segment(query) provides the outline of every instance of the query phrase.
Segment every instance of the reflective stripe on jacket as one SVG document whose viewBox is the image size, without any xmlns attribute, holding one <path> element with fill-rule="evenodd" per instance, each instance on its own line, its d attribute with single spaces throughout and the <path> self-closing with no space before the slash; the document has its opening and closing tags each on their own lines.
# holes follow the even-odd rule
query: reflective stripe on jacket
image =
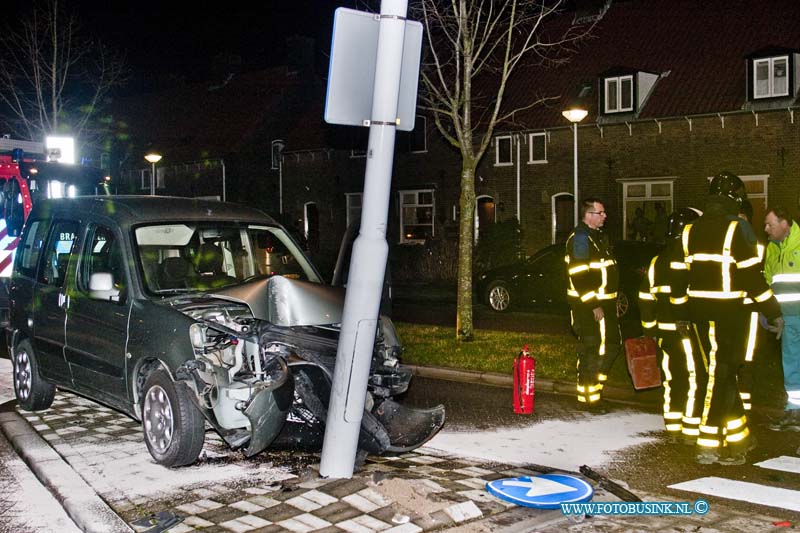
<svg viewBox="0 0 800 533">
<path fill-rule="evenodd" d="M 705 214 L 692 224 L 688 224 L 683 230 L 682 239 L 684 262 L 682 268 L 687 274 L 687 294 L 689 298 L 711 302 L 752 300 L 756 309 L 764 313 L 769 320 L 780 315 L 780 310 L 772 292 L 760 272 L 760 258 L 755 244 L 748 241 L 739 223 L 746 223 L 737 217 Z"/>
<path fill-rule="evenodd" d="M 575 303 L 582 303 L 596 308 L 603 300 L 616 300 L 619 283 L 617 265 L 611 251 L 608 236 L 598 229 L 590 229 L 585 223 L 580 222 L 568 239 L 566 244 L 565 257 L 569 283 L 567 291 L 570 302 Z"/>
<path fill-rule="evenodd" d="M 774 292 L 784 314 L 791 315 L 800 315 L 800 227 L 793 221 L 789 233 L 784 240 L 779 242 L 771 241 L 767 245 L 764 269 L 764 276 Z"/>
<path fill-rule="evenodd" d="M 673 262 L 682 261 L 682 248 L 679 240 L 671 239 L 659 255 L 652 259 L 646 274 L 642 280 L 639 292 L 639 308 L 642 325 L 647 335 L 660 336 L 654 331 L 657 329 L 663 331 L 674 331 L 678 320 L 685 319 L 672 301 L 673 287 L 679 278 L 679 273 L 670 267 Z"/>
</svg>

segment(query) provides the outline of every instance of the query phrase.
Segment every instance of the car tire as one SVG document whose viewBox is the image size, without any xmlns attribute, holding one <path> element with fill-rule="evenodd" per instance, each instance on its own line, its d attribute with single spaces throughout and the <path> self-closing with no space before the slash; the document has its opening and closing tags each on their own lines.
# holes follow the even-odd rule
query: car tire
<svg viewBox="0 0 800 533">
<path fill-rule="evenodd" d="M 630 302 L 627 295 L 623 291 L 619 291 L 616 301 L 617 318 L 623 318 L 628 313 L 630 306 Z"/>
<path fill-rule="evenodd" d="M 31 343 L 27 340 L 23 340 L 14 348 L 12 359 L 14 388 L 17 401 L 21 408 L 27 411 L 35 411 L 47 409 L 52 405 L 54 399 L 56 386 L 42 379 L 39 371 L 37 358 L 34 353 Z"/>
<path fill-rule="evenodd" d="M 204 438 L 204 418 L 188 397 L 186 389 L 176 384 L 165 370 L 159 369 L 151 373 L 145 381 L 142 406 L 142 425 L 147 447 L 152 457 L 162 466 L 175 467 L 187 465 L 196 461 L 202 449 Z"/>
<path fill-rule="evenodd" d="M 511 304 L 511 295 L 506 283 L 502 281 L 494 281 L 488 287 L 486 295 L 486 302 L 491 309 L 497 312 L 504 312 L 508 310 Z"/>
</svg>

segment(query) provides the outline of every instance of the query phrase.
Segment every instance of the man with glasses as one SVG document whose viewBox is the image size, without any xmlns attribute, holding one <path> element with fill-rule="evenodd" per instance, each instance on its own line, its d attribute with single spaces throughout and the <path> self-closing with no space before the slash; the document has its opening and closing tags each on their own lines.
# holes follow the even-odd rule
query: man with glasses
<svg viewBox="0 0 800 533">
<path fill-rule="evenodd" d="M 567 292 L 571 310 L 572 326 L 578 337 L 578 362 L 577 395 L 579 406 L 593 410 L 602 410 L 600 403 L 602 390 L 609 371 L 621 348 L 621 339 L 616 310 L 616 303 L 619 280 L 617 265 L 612 254 L 608 235 L 601 231 L 607 216 L 603 203 L 600 199 L 592 197 L 581 201 L 580 210 L 581 220 L 567 240 L 565 259 L 567 266 L 569 284 Z"/>
</svg>

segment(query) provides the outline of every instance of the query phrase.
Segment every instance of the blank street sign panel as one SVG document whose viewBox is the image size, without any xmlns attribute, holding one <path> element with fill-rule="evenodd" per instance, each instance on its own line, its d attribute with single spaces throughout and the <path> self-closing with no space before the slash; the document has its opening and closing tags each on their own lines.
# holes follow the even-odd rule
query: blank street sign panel
<svg viewBox="0 0 800 533">
<path fill-rule="evenodd" d="M 365 120 L 371 119 L 374 82 L 380 21 L 375 14 L 339 7 L 335 12 L 334 25 L 325 112 L 325 121 L 332 124 L 363 126 Z M 420 22 L 406 21 L 398 103 L 398 130 L 411 131 L 414 127 L 423 28 Z"/>
</svg>

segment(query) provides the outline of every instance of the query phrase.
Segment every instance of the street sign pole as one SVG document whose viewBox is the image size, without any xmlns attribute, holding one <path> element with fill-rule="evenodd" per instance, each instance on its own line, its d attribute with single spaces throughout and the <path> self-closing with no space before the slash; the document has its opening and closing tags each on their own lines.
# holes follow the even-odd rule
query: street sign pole
<svg viewBox="0 0 800 533">
<path fill-rule="evenodd" d="M 354 242 L 333 380 L 320 465 L 320 474 L 325 477 L 350 478 L 353 474 L 361 424 L 365 403 L 388 249 L 386 234 L 397 117 L 404 38 L 406 25 L 407 0 L 382 0 L 381 5 L 376 66 L 359 237 Z"/>
</svg>

